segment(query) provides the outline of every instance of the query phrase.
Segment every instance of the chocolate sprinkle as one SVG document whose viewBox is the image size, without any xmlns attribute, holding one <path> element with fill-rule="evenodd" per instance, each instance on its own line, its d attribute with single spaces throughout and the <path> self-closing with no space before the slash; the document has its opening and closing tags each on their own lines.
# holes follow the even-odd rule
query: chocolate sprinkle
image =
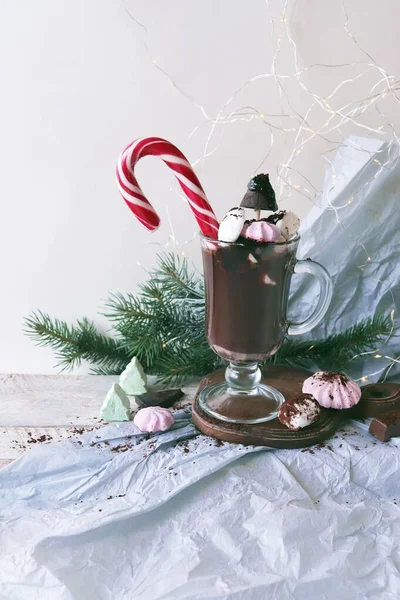
<svg viewBox="0 0 400 600">
<path fill-rule="evenodd" d="M 344 373 L 332 371 L 329 371 L 325 372 L 318 372 L 314 375 L 321 381 L 326 382 L 333 382 L 338 381 L 343 385 L 347 385 L 350 380 Z"/>
</svg>

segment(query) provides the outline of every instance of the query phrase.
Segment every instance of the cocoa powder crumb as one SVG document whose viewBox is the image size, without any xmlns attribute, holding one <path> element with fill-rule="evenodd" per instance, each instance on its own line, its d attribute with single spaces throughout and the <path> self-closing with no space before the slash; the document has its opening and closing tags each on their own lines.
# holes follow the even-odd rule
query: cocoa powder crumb
<svg viewBox="0 0 400 600">
<path fill-rule="evenodd" d="M 328 382 L 332 382 L 339 381 L 342 385 L 346 385 L 349 381 L 349 379 L 344 373 L 332 371 L 329 371 L 325 372 L 320 372 L 316 374 L 316 377 L 321 381 Z"/>
<path fill-rule="evenodd" d="M 85 432 L 85 429 L 82 427 L 75 427 L 70 430 L 70 433 L 75 434 L 81 434 Z"/>
<path fill-rule="evenodd" d="M 116 452 L 120 453 L 121 452 L 125 452 L 132 448 L 132 446 L 128 444 L 120 444 L 116 446 L 112 448 L 111 447 L 111 452 Z"/>
</svg>

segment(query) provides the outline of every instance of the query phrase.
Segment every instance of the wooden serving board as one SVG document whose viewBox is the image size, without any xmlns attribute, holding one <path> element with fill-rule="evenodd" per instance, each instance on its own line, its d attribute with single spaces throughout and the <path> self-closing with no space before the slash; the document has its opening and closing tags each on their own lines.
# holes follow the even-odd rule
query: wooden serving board
<svg viewBox="0 0 400 600">
<path fill-rule="evenodd" d="M 400 383 L 383 382 L 367 385 L 362 388 L 362 394 L 360 402 L 355 406 L 349 410 L 349 416 L 354 419 L 361 418 L 374 418 L 386 412 L 400 409 Z"/>
<path fill-rule="evenodd" d="M 284 449 L 301 448 L 320 443 L 332 436 L 343 419 L 341 412 L 322 408 L 319 420 L 314 424 L 300 431 L 291 431 L 276 419 L 265 423 L 248 425 L 244 424 L 235 424 L 220 421 L 206 414 L 200 407 L 198 401 L 199 392 L 207 385 L 223 381 L 225 370 L 221 369 L 202 379 L 193 402 L 192 414 L 194 423 L 201 432 L 212 437 L 225 441 L 250 445 L 261 445 Z M 303 381 L 312 374 L 307 370 L 282 366 L 275 366 L 269 365 L 263 368 L 263 381 L 279 390 L 285 397 L 289 398 L 301 393 Z"/>
</svg>

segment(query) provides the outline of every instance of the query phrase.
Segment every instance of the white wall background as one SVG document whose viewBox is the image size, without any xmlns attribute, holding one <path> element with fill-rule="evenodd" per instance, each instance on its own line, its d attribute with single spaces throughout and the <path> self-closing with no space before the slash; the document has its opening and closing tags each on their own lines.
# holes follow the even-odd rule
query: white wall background
<svg viewBox="0 0 400 600">
<path fill-rule="evenodd" d="M 217 126 L 209 148 L 215 152 L 195 167 L 218 216 L 240 201 L 248 181 L 271 147 L 271 153 L 262 170 L 270 171 L 275 184 L 278 166 L 289 158 L 297 131 L 282 133 L 278 127 L 299 129 L 299 114 L 305 116 L 313 100 L 296 82 L 292 45 L 287 42 L 282 0 L 203 0 L 199 1 L 126 0 L 1 0 L 0 5 L 0 48 L 1 88 L 0 103 L 1 299 L 0 372 L 51 372 L 55 361 L 51 351 L 37 348 L 22 333 L 22 318 L 37 308 L 69 321 L 84 315 L 93 318 L 109 291 L 134 291 L 137 282 L 145 276 L 139 264 L 149 268 L 171 232 L 165 205 L 178 241 L 182 244 L 196 232 L 195 220 L 177 194 L 172 178 L 163 164 L 155 159 L 144 160 L 136 169 L 143 188 L 160 212 L 163 226 L 151 237 L 135 220 L 118 194 L 114 179 L 114 166 L 121 148 L 137 136 L 158 135 L 174 141 L 193 163 L 201 157 L 211 126 L 199 106 L 213 119 L 233 93 L 251 78 L 261 73 L 271 74 L 246 86 L 223 113 L 250 106 L 273 116 L 263 118 L 275 127 L 270 128 L 262 119 L 238 120 Z M 383 77 L 344 29 L 345 18 L 340 3 L 326 0 L 299 0 L 289 2 L 287 16 L 301 67 L 320 63 L 349 67 L 314 67 L 302 74 L 302 81 L 317 94 L 327 96 L 341 80 L 349 79 L 330 101 L 335 107 L 367 97 L 372 86 Z M 349 26 L 356 39 L 388 73 L 400 75 L 398 28 L 400 9 L 397 0 L 353 0 L 348 2 Z M 356 123 L 350 122 L 323 138 L 313 137 L 292 165 L 320 188 L 326 163 L 321 153 L 332 151 L 346 133 L 377 135 L 362 126 L 382 129 L 382 136 L 394 135 L 389 123 L 399 126 L 398 105 L 392 96 L 385 106 L 385 119 L 372 105 Z M 294 170 L 292 182 L 298 189 L 285 188 L 281 203 L 304 216 L 313 204 L 312 186 Z M 321 127 L 328 116 L 318 105 L 307 115 L 311 129 Z M 275 64 L 277 71 L 293 77 L 280 80 L 289 101 L 281 95 L 273 71 L 273 55 L 280 48 Z M 187 244 L 184 250 L 195 253 L 195 244 Z"/>
</svg>

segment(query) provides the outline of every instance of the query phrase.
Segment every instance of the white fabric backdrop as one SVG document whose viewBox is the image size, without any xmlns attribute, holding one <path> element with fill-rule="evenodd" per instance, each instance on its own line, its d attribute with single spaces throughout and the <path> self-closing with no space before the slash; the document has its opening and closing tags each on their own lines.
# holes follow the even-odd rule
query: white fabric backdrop
<svg viewBox="0 0 400 600">
<path fill-rule="evenodd" d="M 400 300 L 400 179 L 399 148 L 377 140 L 351 137 L 346 139 L 334 158 L 325 178 L 324 191 L 319 203 L 302 223 L 301 231 L 302 237 L 298 258 L 310 257 L 325 266 L 331 275 L 334 283 L 334 293 L 332 303 L 326 317 L 321 324 L 307 336 L 311 339 L 320 339 L 331 333 L 342 331 L 362 319 L 380 312 L 388 313 L 394 309 L 394 318 L 398 320 Z M 291 316 L 305 318 L 310 312 L 311 283 L 309 278 L 299 276 L 293 278 Z M 373 358 L 375 352 L 357 361 L 346 370 L 355 377 L 368 375 L 368 382 L 376 381 L 383 373 L 372 374 L 390 364 L 389 360 Z M 399 338 L 392 337 L 385 346 L 383 354 L 393 357 L 400 346 Z M 390 377 L 400 372 L 399 364 L 390 370 Z M 335 189 L 333 194 L 332 187 L 335 176 Z"/>
</svg>

